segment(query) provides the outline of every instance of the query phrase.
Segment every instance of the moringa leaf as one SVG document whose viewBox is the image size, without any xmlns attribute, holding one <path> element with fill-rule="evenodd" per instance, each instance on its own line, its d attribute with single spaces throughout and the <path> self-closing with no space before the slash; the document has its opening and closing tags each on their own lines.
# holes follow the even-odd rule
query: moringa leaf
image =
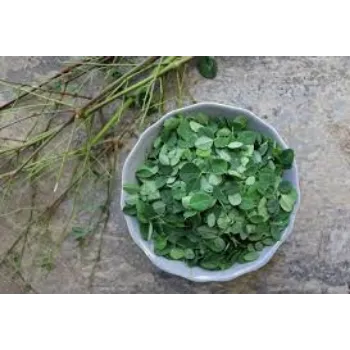
<svg viewBox="0 0 350 350">
<path fill-rule="evenodd" d="M 198 192 L 191 196 L 189 203 L 189 207 L 192 209 L 199 211 L 203 211 L 213 206 L 215 202 L 214 198 L 208 194 L 204 192 Z"/>
<path fill-rule="evenodd" d="M 203 150 L 207 150 L 211 149 L 211 148 L 213 144 L 213 139 L 212 139 L 207 136 L 201 136 L 195 141 L 195 145 L 197 149 Z"/>
<path fill-rule="evenodd" d="M 124 191 L 130 194 L 138 194 L 140 190 L 140 186 L 137 184 L 125 184 L 123 187 Z"/>
<path fill-rule="evenodd" d="M 200 74 L 205 78 L 209 79 L 213 79 L 216 77 L 218 68 L 216 60 L 211 56 L 202 56 L 198 58 L 197 64 L 197 68 Z"/>
<path fill-rule="evenodd" d="M 240 194 L 238 193 L 231 195 L 228 196 L 228 199 L 231 205 L 233 206 L 237 206 L 241 204 L 242 200 L 242 198 Z"/>
<path fill-rule="evenodd" d="M 155 140 L 145 162 L 136 170 L 137 184 L 126 184 L 123 190 L 128 193 L 123 210 L 125 214 L 135 216 L 140 224 L 140 232 L 143 238 L 153 241 L 155 254 L 174 260 L 182 260 L 190 266 L 198 266 L 212 270 L 227 269 L 237 262 L 244 263 L 258 258 L 259 252 L 279 240 L 289 222 L 290 214 L 297 199 L 297 194 L 291 183 L 283 179 L 284 169 L 292 163 L 291 151 L 280 148 L 277 142 L 249 128 L 246 117 L 240 116 L 234 118 L 210 116 L 200 113 L 196 115 L 177 116 L 166 120 Z"/>
</svg>

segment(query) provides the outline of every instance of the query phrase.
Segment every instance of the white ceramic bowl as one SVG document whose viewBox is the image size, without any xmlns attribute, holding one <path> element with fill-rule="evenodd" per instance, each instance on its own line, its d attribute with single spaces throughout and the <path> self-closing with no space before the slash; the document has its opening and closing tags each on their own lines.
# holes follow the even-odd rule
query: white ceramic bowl
<svg viewBox="0 0 350 350">
<path fill-rule="evenodd" d="M 292 231 L 296 215 L 300 202 L 300 193 L 297 167 L 294 160 L 293 168 L 285 172 L 284 178 L 290 181 L 296 189 L 298 194 L 298 199 L 291 214 L 290 221 L 283 233 L 280 240 L 275 245 L 264 248 L 260 253 L 260 257 L 256 260 L 252 262 L 243 264 L 234 264 L 231 268 L 221 271 L 210 271 L 197 267 L 188 267 L 184 262 L 171 260 L 156 255 L 153 251 L 153 243 L 145 241 L 141 236 L 137 219 L 126 215 L 125 218 L 130 234 L 135 242 L 144 252 L 152 262 L 157 267 L 169 273 L 197 282 L 210 282 L 229 281 L 249 272 L 257 270 L 263 266 L 269 261 L 280 246 L 287 238 Z M 138 141 L 127 158 L 124 164 L 122 174 L 122 186 L 126 183 L 136 183 L 135 171 L 145 160 L 165 120 L 174 116 L 180 113 L 185 116 L 197 112 L 203 112 L 210 116 L 224 116 L 227 118 L 243 115 L 248 118 L 248 124 L 250 128 L 273 138 L 284 148 L 288 147 L 276 130 L 271 126 L 248 110 L 216 103 L 200 103 L 172 111 L 167 114 L 143 132 Z M 121 198 L 121 207 L 123 208 L 127 194 L 122 189 Z"/>
</svg>

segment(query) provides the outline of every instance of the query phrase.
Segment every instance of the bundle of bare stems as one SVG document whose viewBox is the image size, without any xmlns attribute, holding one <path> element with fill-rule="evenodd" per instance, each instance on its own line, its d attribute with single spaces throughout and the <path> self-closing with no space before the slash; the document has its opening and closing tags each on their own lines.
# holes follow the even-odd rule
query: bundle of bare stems
<svg viewBox="0 0 350 350">
<path fill-rule="evenodd" d="M 81 241 L 93 233 L 95 228 L 108 221 L 111 199 L 118 169 L 118 156 L 126 138 L 136 130 L 142 129 L 149 119 L 165 114 L 167 102 L 171 99 L 181 105 L 184 92 L 184 78 L 187 66 L 194 57 L 171 56 L 137 57 L 103 56 L 101 57 L 86 57 L 69 63 L 58 73 L 44 82 L 34 86 L 0 80 L 0 86 L 17 95 L 0 107 L 0 184 L 1 204 L 0 219 L 25 212 L 28 219 L 9 248 L 0 258 L 0 262 L 6 262 L 11 254 L 16 253 L 16 263 L 20 266 L 30 237 L 40 235 L 49 227 L 52 215 L 68 197 L 72 203 L 69 219 L 64 225 L 63 233 L 56 242 L 62 242 L 70 232 Z M 92 220 L 93 225 L 88 228 L 75 227 L 72 223 L 78 214 L 78 203 L 82 198 L 86 200 L 86 179 L 93 179 L 91 187 L 103 185 L 106 189 L 104 203 L 96 205 L 99 210 L 91 210 L 91 215 L 98 218 Z M 32 189 L 32 201 L 28 208 L 19 207 L 13 201 L 16 191 L 28 186 Z M 44 205 L 37 204 L 37 189 L 43 183 L 45 188 L 51 186 L 52 200 Z M 40 224 L 41 228 L 34 236 L 31 232 L 31 226 Z M 71 174 L 67 181 L 66 173 Z"/>
</svg>

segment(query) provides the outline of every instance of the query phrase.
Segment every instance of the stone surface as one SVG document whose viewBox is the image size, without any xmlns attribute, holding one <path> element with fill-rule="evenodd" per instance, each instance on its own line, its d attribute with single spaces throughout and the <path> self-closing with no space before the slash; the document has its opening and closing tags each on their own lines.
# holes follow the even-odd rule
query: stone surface
<svg viewBox="0 0 350 350">
<path fill-rule="evenodd" d="M 260 270 L 228 283 L 218 284 L 195 284 L 156 270 L 129 237 L 124 220 L 118 205 L 120 188 L 116 187 L 115 200 L 112 204 L 111 218 L 106 228 L 93 238 L 88 246 L 81 248 L 71 239 L 66 240 L 51 272 L 32 281 L 35 288 L 40 293 L 264 293 L 348 293 L 350 281 L 350 176 L 350 58 L 344 57 L 218 57 L 219 73 L 215 80 L 206 80 L 199 77 L 195 71 L 191 71 L 191 93 L 197 101 L 211 101 L 231 104 L 247 108 L 274 125 L 289 145 L 295 149 L 301 180 L 302 201 L 293 233 L 269 264 Z M 64 58 L 44 57 L 0 58 L 1 77 L 16 81 L 26 81 L 39 80 L 44 76 L 52 74 L 60 65 Z M 2 283 L 0 274 L 0 292 L 12 291 L 7 280 Z M 7 222 L 5 227 L 0 227 L 1 237 L 11 230 Z M 101 247 L 101 259 L 96 265 L 93 260 Z M 14 292 L 19 291 L 18 286 L 13 285 Z M 93 279 L 88 278 L 93 270 Z M 2 242 L 12 238 L 1 238 Z M 6 99 L 5 92 L 0 99 Z M 121 164 L 126 155 L 124 151 Z"/>
</svg>

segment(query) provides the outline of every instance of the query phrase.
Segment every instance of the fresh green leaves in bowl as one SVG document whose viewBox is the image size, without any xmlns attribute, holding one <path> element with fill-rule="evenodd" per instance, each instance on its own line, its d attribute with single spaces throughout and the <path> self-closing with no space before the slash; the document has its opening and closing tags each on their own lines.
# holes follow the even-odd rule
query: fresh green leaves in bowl
<svg viewBox="0 0 350 350">
<path fill-rule="evenodd" d="M 189 266 L 197 266 L 209 270 L 224 270 L 236 263 L 250 262 L 257 259 L 264 247 L 274 245 L 280 238 L 283 231 L 288 225 L 290 216 L 297 198 L 297 192 L 290 182 L 283 180 L 283 172 L 292 167 L 294 152 L 290 149 L 282 149 L 276 141 L 248 128 L 247 118 L 238 116 L 232 119 L 218 118 L 209 118 L 206 114 L 199 113 L 189 117 L 178 116 L 165 120 L 161 132 L 153 143 L 153 147 L 146 160 L 136 171 L 138 184 L 124 184 L 124 191 L 128 193 L 123 212 L 138 219 L 143 239 L 154 242 L 154 253 L 168 259 L 185 261 Z"/>
</svg>

